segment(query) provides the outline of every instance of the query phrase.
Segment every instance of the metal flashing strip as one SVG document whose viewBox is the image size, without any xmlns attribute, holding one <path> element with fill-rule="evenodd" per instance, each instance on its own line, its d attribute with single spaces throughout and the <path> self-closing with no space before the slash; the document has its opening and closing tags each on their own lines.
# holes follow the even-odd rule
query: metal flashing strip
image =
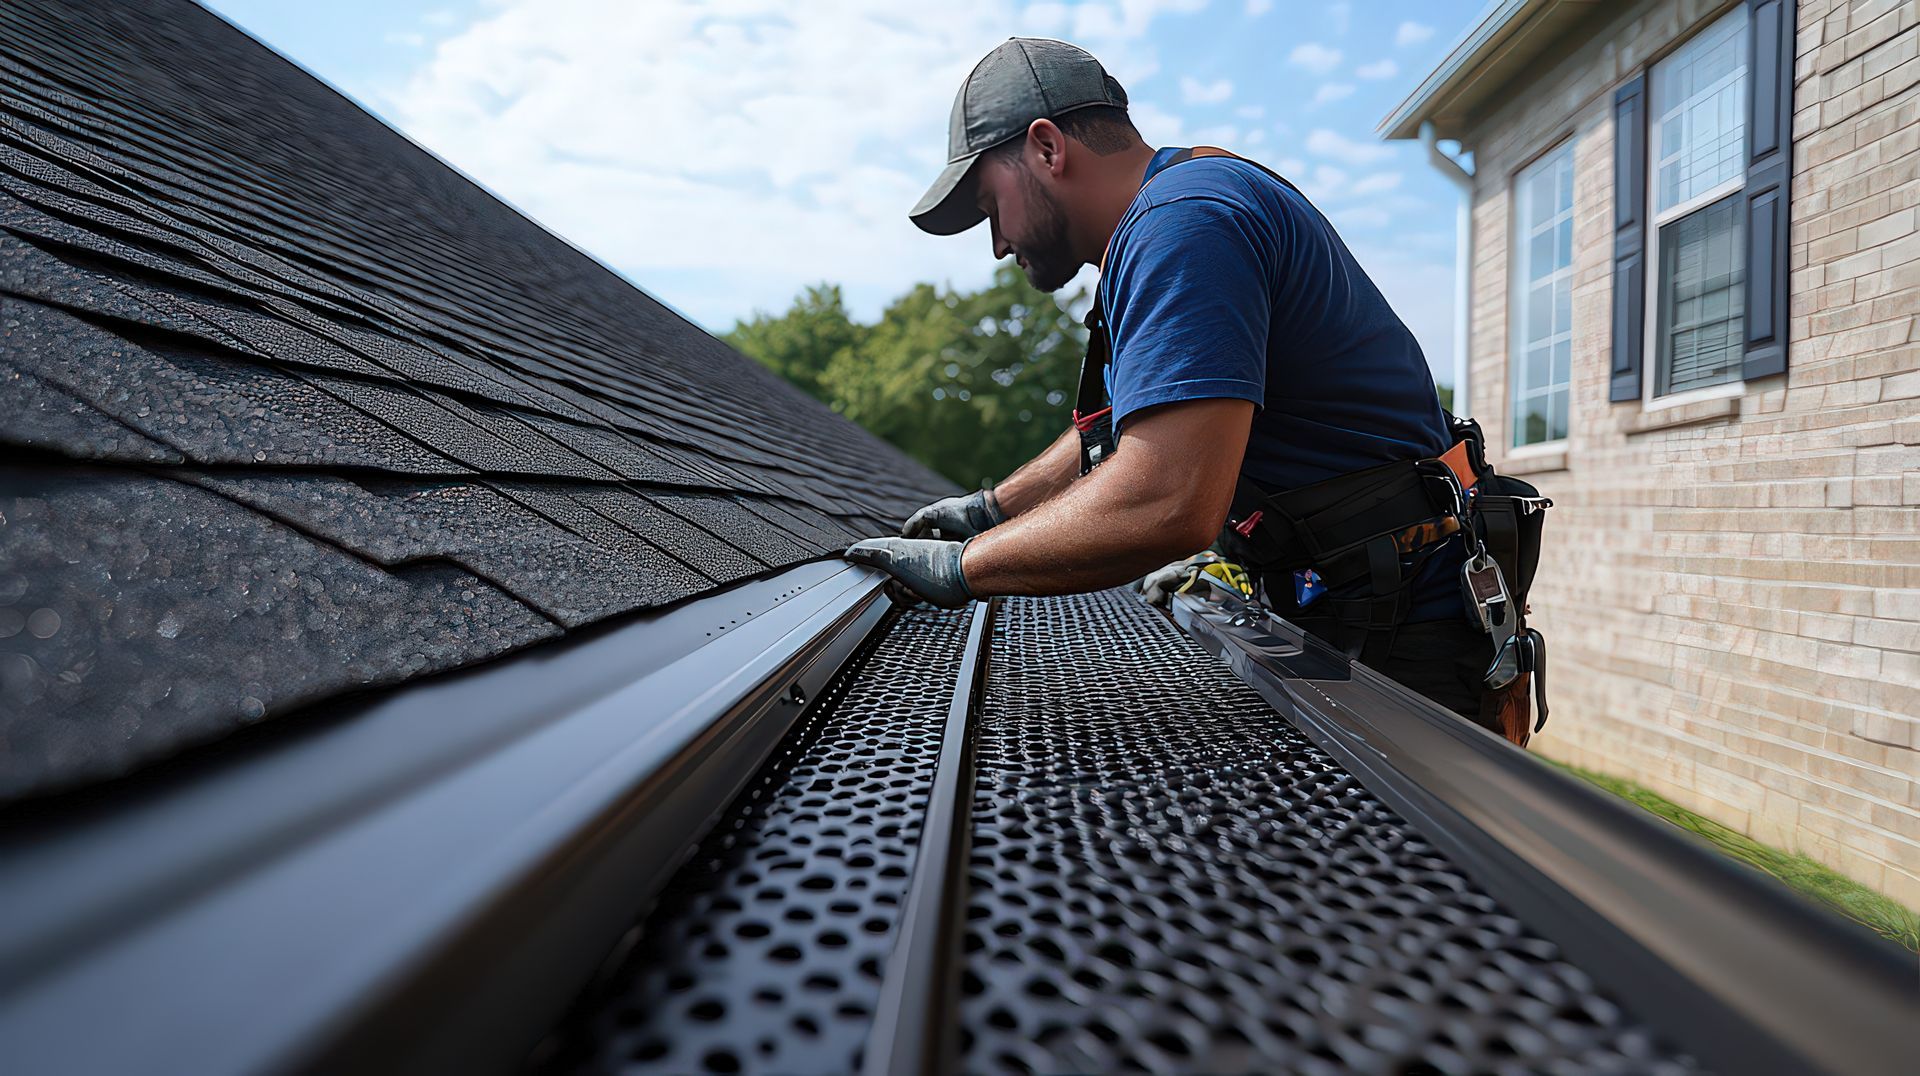
<svg viewBox="0 0 1920 1076">
<path fill-rule="evenodd" d="M 0 923 L 0 1036 L 21 1071 L 106 1072 L 159 1067 L 210 1074 L 314 1067 L 360 1071 L 497 1071 L 514 1067 L 630 922 L 635 894 L 657 888 L 884 615 L 879 572 L 820 561 L 582 638 L 387 694 L 351 715 L 179 781 L 148 783 L 59 817 L 13 819 L 0 841 L 0 883 L 10 910 Z"/>
<path fill-rule="evenodd" d="M 1500 739 L 1356 663 L 1342 678 L 1323 678 L 1328 662 L 1345 660 L 1289 624 L 1216 589 L 1175 598 L 1175 621 L 1482 884 L 1648 1021 L 1716 1069 L 1749 1072 L 1900 1073 L 1911 1064 L 1915 1013 L 1920 1013 L 1920 971 L 1912 956 L 1838 917 L 1823 914 L 1783 887 L 1686 839 L 1679 831 L 1543 765 Z"/>
<path fill-rule="evenodd" d="M 880 1000 L 863 1057 L 862 1070 L 866 1076 L 932 1076 L 947 1069 L 956 1055 L 954 1036 L 962 936 L 966 920 L 966 887 L 975 776 L 973 730 L 988 671 L 996 601 L 974 604 L 911 876 L 894 946 L 886 964 Z"/>
</svg>

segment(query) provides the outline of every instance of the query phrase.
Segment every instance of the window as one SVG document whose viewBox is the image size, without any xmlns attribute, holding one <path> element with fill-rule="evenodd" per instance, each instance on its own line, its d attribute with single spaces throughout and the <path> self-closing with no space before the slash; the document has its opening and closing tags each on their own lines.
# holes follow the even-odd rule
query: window
<svg viewBox="0 0 1920 1076">
<path fill-rule="evenodd" d="M 1741 4 L 1654 66 L 1651 73 L 1648 138 L 1652 219 L 1649 292 L 1654 370 L 1648 385 L 1649 398 L 1669 396 L 1740 380 L 1744 351 L 1746 211 L 1742 195 L 1747 168 L 1748 12 Z"/>
<path fill-rule="evenodd" d="M 1786 373 L 1791 332 L 1789 256 L 1797 6 L 1793 0 L 1747 0 L 1711 22 L 1650 69 L 1624 80 L 1614 91 L 1614 232 L 1607 399 L 1637 402 L 1649 410 L 1740 392 L 1740 384 Z"/>
<path fill-rule="evenodd" d="M 1570 142 L 1554 150 L 1522 172 L 1516 181 L 1515 308 L 1512 368 L 1512 444 L 1518 448 L 1567 438 L 1570 394 L 1573 182 L 1572 146 Z"/>
</svg>

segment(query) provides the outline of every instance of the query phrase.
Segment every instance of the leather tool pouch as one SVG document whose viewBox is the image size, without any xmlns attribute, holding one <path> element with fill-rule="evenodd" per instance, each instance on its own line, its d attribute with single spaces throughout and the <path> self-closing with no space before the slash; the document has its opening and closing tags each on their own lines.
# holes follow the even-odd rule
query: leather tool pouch
<svg viewBox="0 0 1920 1076">
<path fill-rule="evenodd" d="M 1487 690 L 1481 697 L 1481 724 L 1492 729 L 1519 747 L 1526 747 L 1532 734 L 1531 709 L 1532 674 L 1522 674 L 1505 688 Z"/>
</svg>

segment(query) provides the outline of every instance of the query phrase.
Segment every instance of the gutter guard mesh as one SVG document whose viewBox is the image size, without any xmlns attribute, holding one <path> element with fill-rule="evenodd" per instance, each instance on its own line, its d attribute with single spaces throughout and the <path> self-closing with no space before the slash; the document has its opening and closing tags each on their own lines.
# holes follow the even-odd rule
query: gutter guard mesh
<svg viewBox="0 0 1920 1076">
<path fill-rule="evenodd" d="M 1598 993 L 1593 982 L 1458 872 L 1444 857 L 1238 680 L 1155 612 L 1128 595 L 1006 601 L 980 722 L 963 1021 L 966 1071 L 1035 1072 L 1135 1070 L 1313 1072 L 1501 1071 L 1668 1072 L 1693 1067 Z"/>
<path fill-rule="evenodd" d="M 1128 594 L 1112 592 L 1082 597 L 1008 600 L 999 615 L 979 714 L 962 990 L 957 1072 L 1681 1072 L 1696 1066 L 1627 1014 L 1297 730 L 1169 622 Z M 965 636 L 965 615 L 909 609 L 834 681 L 606 964 L 609 969 L 544 1045 L 537 1067 L 548 1071 L 838 1073 L 857 1071 L 898 927 Z"/>
<path fill-rule="evenodd" d="M 878 642 L 849 662 L 701 844 L 610 961 L 609 970 L 545 1044 L 540 1067 L 550 1071 L 769 1072 L 854 1072 L 879 995 L 880 979 L 908 881 L 967 622 L 961 614 L 916 609 L 899 612 Z"/>
</svg>

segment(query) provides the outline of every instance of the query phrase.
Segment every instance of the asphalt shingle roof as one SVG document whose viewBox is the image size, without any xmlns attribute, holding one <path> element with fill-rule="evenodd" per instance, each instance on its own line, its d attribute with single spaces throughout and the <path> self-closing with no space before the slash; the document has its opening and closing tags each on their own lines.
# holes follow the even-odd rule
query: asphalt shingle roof
<svg viewBox="0 0 1920 1076">
<path fill-rule="evenodd" d="M 316 700 L 484 660 L 617 614 L 659 605 L 814 557 L 886 528 L 950 484 L 744 358 L 500 202 L 281 57 L 186 0 L 104 3 L 36 0 L 0 6 L 0 387 L 0 686 L 0 798 L 19 798 L 106 778 Z"/>
</svg>

